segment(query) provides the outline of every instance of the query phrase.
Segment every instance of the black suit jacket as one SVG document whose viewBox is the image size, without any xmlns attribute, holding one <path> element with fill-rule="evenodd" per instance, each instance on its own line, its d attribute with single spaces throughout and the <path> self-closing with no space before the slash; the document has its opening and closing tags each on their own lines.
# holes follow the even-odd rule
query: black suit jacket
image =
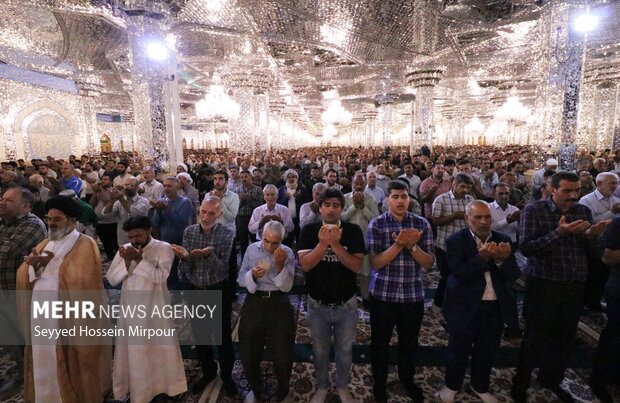
<svg viewBox="0 0 620 403">
<path fill-rule="evenodd" d="M 514 253 L 498 267 L 493 261 L 487 262 L 478 253 L 476 242 L 468 227 L 450 236 L 446 242 L 446 253 L 448 261 L 449 273 L 442 310 L 449 332 L 456 332 L 464 330 L 473 319 L 474 315 L 480 304 L 486 287 L 485 272 L 490 271 L 493 286 L 499 302 L 502 318 L 505 322 L 510 314 L 510 304 L 514 304 L 514 297 L 509 289 L 509 284 L 515 281 L 519 277 L 520 273 Z M 511 243 L 510 238 L 503 234 L 493 231 L 489 242 L 504 242 Z"/>
</svg>

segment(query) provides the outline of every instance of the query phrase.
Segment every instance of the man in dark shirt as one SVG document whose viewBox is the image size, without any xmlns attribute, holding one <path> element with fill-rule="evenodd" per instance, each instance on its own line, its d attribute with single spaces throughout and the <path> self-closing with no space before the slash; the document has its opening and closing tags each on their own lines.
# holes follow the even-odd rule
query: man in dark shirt
<svg viewBox="0 0 620 403">
<path fill-rule="evenodd" d="M 349 377 L 352 360 L 352 345 L 355 337 L 357 321 L 356 274 L 360 270 L 365 249 L 363 233 L 359 227 L 340 220 L 345 200 L 341 191 L 334 189 L 326 189 L 319 197 L 319 209 L 323 222 L 305 226 L 300 234 L 299 249 L 300 266 L 306 273 L 306 284 L 308 292 L 308 322 L 313 340 L 312 344 L 318 388 L 311 401 L 313 403 L 323 403 L 327 397 L 329 358 L 332 334 L 335 340 L 336 386 L 341 402 L 352 403 L 356 401 L 348 390 Z"/>
<path fill-rule="evenodd" d="M 560 387 L 572 348 L 582 307 L 584 287 L 588 272 L 587 257 L 596 250 L 596 236 L 604 230 L 608 222 L 602 221 L 592 226 L 592 215 L 590 209 L 577 203 L 580 190 L 579 176 L 570 172 L 558 172 L 551 177 L 551 198 L 526 205 L 520 219 L 521 250 L 528 259 L 526 271 L 529 276 L 526 291 L 527 310 L 525 315 L 526 329 L 521 347 L 518 365 L 511 393 L 517 403 L 526 401 L 526 391 L 529 386 L 531 373 L 535 367 L 539 366 L 538 380 L 540 384 L 555 393 L 561 402 L 573 402 L 572 396 Z"/>
<path fill-rule="evenodd" d="M 252 177 L 249 171 L 242 171 L 240 174 L 241 186 L 236 189 L 240 201 L 238 213 L 236 217 L 236 234 L 240 248 L 241 258 L 242 260 L 246 250 L 251 241 L 253 242 L 254 240 L 248 230 L 248 226 L 253 210 L 263 203 L 263 194 L 262 189 L 252 183 Z"/>
<path fill-rule="evenodd" d="M 0 295 L 0 320 L 3 325 L 2 331 L 4 335 L 3 339 L 18 344 L 19 340 L 14 338 L 21 334 L 17 320 L 17 313 L 15 309 L 14 298 L 10 303 L 10 295 L 7 291 L 12 291 L 16 289 L 16 273 L 25 256 L 30 254 L 33 248 L 45 239 L 47 231 L 43 222 L 30 211 L 34 201 L 34 197 L 30 191 L 20 187 L 15 187 L 7 190 L 0 198 L 0 290 L 6 291 Z M 17 364 L 12 371 L 8 371 L 0 386 L 0 401 L 6 397 L 23 383 L 23 347 L 16 345 L 6 345 L 2 347 Z M 12 378 L 8 375 L 13 371 Z"/>
<path fill-rule="evenodd" d="M 602 259 L 605 264 L 610 265 L 610 275 L 605 288 L 605 299 L 607 303 L 606 311 L 608 320 L 605 328 L 600 335 L 597 352 L 595 358 L 590 383 L 593 394 L 604 403 L 612 403 L 613 399 L 607 390 L 606 385 L 612 383 L 618 371 L 618 364 L 620 360 L 620 217 L 616 217 L 608 226 L 603 237 L 603 243 L 604 251 Z"/>
<path fill-rule="evenodd" d="M 306 191 L 302 197 L 302 202 L 312 202 L 312 192 L 313 186 L 317 183 L 324 183 L 323 174 L 321 169 L 317 165 L 312 165 L 311 170 L 311 177 L 304 183 Z"/>
</svg>

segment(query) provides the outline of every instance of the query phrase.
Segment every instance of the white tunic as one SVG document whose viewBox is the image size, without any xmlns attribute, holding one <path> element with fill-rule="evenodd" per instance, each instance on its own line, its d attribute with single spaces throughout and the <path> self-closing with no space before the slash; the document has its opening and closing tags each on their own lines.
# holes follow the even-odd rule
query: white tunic
<svg viewBox="0 0 620 403">
<path fill-rule="evenodd" d="M 55 255 L 46 266 L 40 277 L 35 277 L 35 271 L 33 265 L 29 266 L 29 279 L 33 284 L 33 299 L 41 300 L 58 300 L 59 281 L 58 276 L 60 267 L 65 257 L 76 243 L 81 234 L 75 230 L 58 240 L 50 240 L 42 251 L 50 251 Z M 32 343 L 33 374 L 35 395 L 36 402 L 57 403 L 62 403 L 62 401 L 58 379 L 56 349 L 56 344 L 46 344 Z M 46 329 L 59 329 L 58 319 L 38 318 L 40 319 L 31 319 L 32 329 L 36 326 Z"/>
<path fill-rule="evenodd" d="M 156 395 L 163 393 L 174 396 L 187 391 L 187 386 L 182 357 L 178 343 L 135 344 L 129 344 L 125 338 L 117 337 L 115 344 L 115 353 L 113 369 L 113 387 L 115 398 L 120 399 L 129 394 L 133 403 L 150 402 Z M 108 281 L 113 285 L 123 283 L 121 294 L 121 305 L 125 304 L 139 292 L 153 291 L 150 295 L 140 294 L 141 303 L 161 306 L 170 304 L 166 282 L 172 265 L 174 254 L 170 245 L 162 241 L 152 239 L 143 249 L 143 256 L 140 264 L 132 261 L 128 272 L 123 258 L 117 253 L 107 274 Z M 151 319 L 149 315 L 146 325 L 150 328 L 160 327 L 162 321 L 169 321 L 161 318 Z M 118 328 L 126 327 L 127 323 L 119 318 Z M 163 326 L 170 328 L 169 322 Z"/>
</svg>

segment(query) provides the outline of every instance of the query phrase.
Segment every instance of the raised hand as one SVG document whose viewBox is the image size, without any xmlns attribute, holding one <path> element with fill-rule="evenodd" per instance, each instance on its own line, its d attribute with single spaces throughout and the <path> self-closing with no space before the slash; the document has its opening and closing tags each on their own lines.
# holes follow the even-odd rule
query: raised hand
<svg viewBox="0 0 620 403">
<path fill-rule="evenodd" d="M 488 242 L 483 245 L 479 248 L 478 249 L 480 256 L 487 262 L 494 258 L 493 254 L 496 249 L 497 251 L 497 245 L 493 242 Z"/>
<path fill-rule="evenodd" d="M 342 229 L 335 227 L 331 228 L 328 228 L 328 235 L 327 233 L 329 245 L 332 246 L 339 244 L 341 239 L 342 233 Z"/>
<path fill-rule="evenodd" d="M 521 212 L 522 211 L 518 210 L 508 215 L 506 218 L 509 223 L 514 222 L 519 220 Z"/>
<path fill-rule="evenodd" d="M 325 245 L 329 245 L 331 240 L 330 231 L 327 227 L 323 226 L 319 229 L 318 237 L 320 245 L 321 244 Z"/>
<path fill-rule="evenodd" d="M 362 192 L 354 192 L 352 196 L 352 201 L 356 208 L 363 208 L 364 206 L 364 193 Z"/>
<path fill-rule="evenodd" d="M 187 259 L 185 258 L 189 257 L 189 252 L 184 247 L 174 244 L 171 245 L 173 251 L 177 257 Z"/>
<path fill-rule="evenodd" d="M 566 218 L 563 214 L 559 221 L 558 226 L 556 229 L 560 236 L 566 236 L 566 235 L 583 233 L 590 228 L 591 224 L 587 221 L 583 220 L 577 220 L 570 223 L 566 222 Z"/>
<path fill-rule="evenodd" d="M 263 277 L 268 270 L 268 268 L 266 267 L 262 267 L 258 265 L 253 268 L 252 269 L 252 276 L 255 278 L 259 278 Z"/>
<path fill-rule="evenodd" d="M 454 220 L 455 219 L 462 219 L 464 218 L 465 212 L 463 211 L 457 211 L 453 213 Z"/>
<path fill-rule="evenodd" d="M 213 246 L 209 246 L 202 249 L 195 249 L 191 251 L 191 256 L 204 257 L 209 255 L 213 253 L 214 249 L 214 247 Z"/>
<path fill-rule="evenodd" d="M 274 255 L 275 263 L 277 272 L 280 273 L 283 268 L 288 255 L 285 250 L 281 247 L 279 247 L 275 250 Z"/>
<path fill-rule="evenodd" d="M 156 200 L 158 201 L 153 202 L 153 204 L 155 208 L 163 210 L 167 208 L 167 204 L 164 202 L 160 200 Z"/>
<path fill-rule="evenodd" d="M 315 212 L 313 213 L 318 214 L 319 212 L 319 207 L 318 203 L 317 203 L 313 201 L 309 206 L 312 212 Z"/>
<path fill-rule="evenodd" d="M 24 261 L 28 264 L 38 269 L 38 268 L 45 267 L 51 260 L 55 256 L 52 252 L 44 250 L 41 254 L 37 253 L 36 248 L 33 248 L 30 255 L 24 257 Z"/>
<path fill-rule="evenodd" d="M 604 220 L 597 223 L 591 226 L 586 233 L 586 235 L 593 237 L 602 234 L 605 230 L 607 226 L 607 225 L 611 223 L 611 219 L 607 219 L 609 220 Z"/>
<path fill-rule="evenodd" d="M 122 193 L 117 189 L 116 188 L 112 188 L 110 191 L 110 197 L 115 200 L 117 200 L 121 198 L 122 197 Z"/>
<path fill-rule="evenodd" d="M 496 260 L 502 261 L 507 259 L 512 253 L 512 249 L 510 244 L 505 242 L 502 242 L 497 245 L 498 247 L 496 254 L 495 259 Z"/>
</svg>

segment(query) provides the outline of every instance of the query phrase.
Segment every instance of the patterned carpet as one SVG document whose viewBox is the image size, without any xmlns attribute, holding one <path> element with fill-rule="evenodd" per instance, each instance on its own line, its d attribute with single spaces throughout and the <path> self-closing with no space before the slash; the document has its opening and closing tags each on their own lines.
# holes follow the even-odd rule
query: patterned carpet
<svg viewBox="0 0 620 403">
<path fill-rule="evenodd" d="M 443 317 L 431 310 L 433 289 L 438 279 L 437 273 L 431 272 L 423 278 L 427 291 L 426 310 L 419 339 L 420 346 L 417 371 L 415 382 L 422 387 L 428 402 L 438 401 L 432 396 L 441 387 L 443 380 L 443 348 L 447 343 L 447 334 L 443 327 Z M 589 314 L 582 317 L 578 334 L 578 344 L 573 364 L 567 372 L 563 386 L 579 402 L 596 402 L 587 385 L 590 360 L 601 330 L 606 321 L 603 314 Z M 311 350 L 311 340 L 306 321 L 306 295 L 289 295 L 290 300 L 296 312 L 295 360 L 291 380 L 292 397 L 295 402 L 308 402 L 315 390 Z M 357 334 L 354 349 L 354 363 L 351 374 L 351 392 L 359 402 L 372 402 L 372 379 L 369 357 L 370 333 L 369 314 L 363 309 L 360 298 L 359 302 Z M 508 395 L 520 344 L 519 340 L 503 340 L 491 379 L 492 391 L 501 402 L 510 402 Z M 221 381 L 217 378 L 200 394 L 187 393 L 170 400 L 183 403 L 224 402 L 241 402 L 249 389 L 239 359 L 235 365 L 233 377 L 241 393 L 237 398 L 227 398 L 221 390 Z M 395 367 L 391 367 L 388 382 L 389 401 L 394 403 L 411 401 L 406 395 L 404 388 L 398 381 Z M 190 349 L 184 348 L 184 361 L 188 382 L 191 386 L 202 376 L 201 370 Z M 270 363 L 266 361 L 262 364 L 266 382 L 259 398 L 267 402 L 275 389 L 275 377 Z M 557 401 L 553 394 L 537 385 L 534 375 L 529 393 L 529 402 L 550 402 Z M 4 353 L 0 358 L 0 379 L 5 380 L 11 375 L 14 364 Z M 240 294 L 233 308 L 233 337 L 236 342 L 240 308 L 245 298 L 245 294 Z M 456 398 L 457 402 L 480 402 L 470 389 L 466 378 L 465 385 Z M 15 391 L 13 395 L 3 397 L 1 401 L 19 403 L 23 401 L 21 391 Z M 335 390 L 331 389 L 327 402 L 335 403 L 340 401 Z M 187 335 L 190 331 L 186 324 L 178 324 Z M 613 391 L 620 402 L 620 388 Z M 391 345 L 397 346 L 397 339 L 395 334 Z M 334 369 L 332 364 L 332 378 Z"/>
</svg>

